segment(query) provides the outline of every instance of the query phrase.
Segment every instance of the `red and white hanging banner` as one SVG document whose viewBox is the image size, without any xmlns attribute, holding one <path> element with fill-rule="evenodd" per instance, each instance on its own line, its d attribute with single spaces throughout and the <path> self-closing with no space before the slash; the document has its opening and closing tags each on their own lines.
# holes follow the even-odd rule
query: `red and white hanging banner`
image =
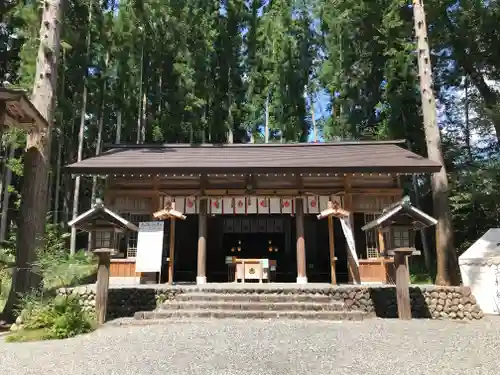
<svg viewBox="0 0 500 375">
<path fill-rule="evenodd" d="M 210 201 L 210 211 L 208 211 L 212 214 L 222 214 L 223 212 L 223 199 L 219 197 L 215 198 L 211 198 Z"/>
<path fill-rule="evenodd" d="M 190 196 L 185 198 L 185 211 L 182 213 L 189 214 L 194 214 L 198 213 L 198 205 L 197 198 L 192 196 Z"/>
<path fill-rule="evenodd" d="M 317 196 L 305 196 L 303 200 L 303 205 L 304 213 L 307 214 L 317 214 L 320 212 L 319 207 L 319 197 Z"/>
<path fill-rule="evenodd" d="M 258 197 L 257 199 L 258 213 L 261 214 L 268 214 L 270 213 L 270 209 L 269 198 L 267 197 Z"/>
<path fill-rule="evenodd" d="M 234 200 L 234 214 L 245 214 L 246 212 L 246 198 L 244 197 L 235 197 Z"/>
<path fill-rule="evenodd" d="M 281 198 L 281 213 L 284 214 L 293 214 L 295 210 L 294 211 L 294 207 L 295 199 L 289 198 Z"/>
<path fill-rule="evenodd" d="M 259 196 L 249 196 L 227 197 L 212 197 L 207 200 L 209 214 L 220 215 L 218 214 L 231 215 L 237 214 L 241 215 L 250 214 L 290 214 L 292 215 L 296 213 L 296 199 L 291 197 Z M 304 214 L 317 214 L 327 208 L 329 201 L 336 202 L 343 208 L 343 202 L 342 197 L 338 196 L 305 196 L 302 198 Z M 197 214 L 199 211 L 199 198 L 192 196 L 164 196 L 161 202 L 164 208 L 171 203 L 175 203 L 175 209 L 185 214 Z"/>
</svg>

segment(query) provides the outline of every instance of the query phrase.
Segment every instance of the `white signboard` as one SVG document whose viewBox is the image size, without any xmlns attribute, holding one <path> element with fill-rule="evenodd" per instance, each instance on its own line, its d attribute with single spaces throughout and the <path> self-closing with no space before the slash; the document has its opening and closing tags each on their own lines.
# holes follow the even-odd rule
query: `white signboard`
<svg viewBox="0 0 500 375">
<path fill-rule="evenodd" d="M 340 220 L 343 232 L 346 239 L 347 244 L 350 251 L 351 255 L 355 261 L 356 265 L 359 266 L 359 262 L 356 251 L 355 244 L 354 236 L 349 218 L 350 217 L 341 217 Z"/>
<path fill-rule="evenodd" d="M 164 221 L 152 221 L 150 222 L 140 222 L 138 236 L 136 262 L 136 272 L 160 272 L 162 263 L 163 242 L 164 232 Z"/>
</svg>

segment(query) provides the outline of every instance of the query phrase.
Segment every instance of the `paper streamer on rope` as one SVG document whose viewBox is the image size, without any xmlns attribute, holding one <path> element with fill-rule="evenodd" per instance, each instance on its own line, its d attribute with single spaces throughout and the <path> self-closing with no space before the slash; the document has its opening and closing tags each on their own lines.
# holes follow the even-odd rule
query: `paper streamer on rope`
<svg viewBox="0 0 500 375">
<path fill-rule="evenodd" d="M 359 260 L 356 252 L 354 236 L 352 229 L 351 224 L 349 217 L 341 217 L 340 220 L 343 232 L 350 251 L 352 256 L 355 261 L 357 266 L 359 267 Z"/>
</svg>

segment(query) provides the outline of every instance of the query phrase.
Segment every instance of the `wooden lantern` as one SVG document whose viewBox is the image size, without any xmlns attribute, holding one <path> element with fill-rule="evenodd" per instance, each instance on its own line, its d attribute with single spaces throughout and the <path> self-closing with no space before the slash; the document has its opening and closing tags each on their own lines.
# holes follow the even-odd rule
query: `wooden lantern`
<svg viewBox="0 0 500 375">
<path fill-rule="evenodd" d="M 119 235 L 127 230 L 132 231 L 138 231 L 137 227 L 117 214 L 106 208 L 100 199 L 97 199 L 94 207 L 79 216 L 68 223 L 70 227 L 74 227 L 78 229 L 86 231 L 92 234 L 91 251 L 99 258 L 98 267 L 96 291 L 96 308 L 97 322 L 102 325 L 106 319 L 107 301 L 109 284 L 110 258 L 117 250 L 119 242 Z"/>
</svg>

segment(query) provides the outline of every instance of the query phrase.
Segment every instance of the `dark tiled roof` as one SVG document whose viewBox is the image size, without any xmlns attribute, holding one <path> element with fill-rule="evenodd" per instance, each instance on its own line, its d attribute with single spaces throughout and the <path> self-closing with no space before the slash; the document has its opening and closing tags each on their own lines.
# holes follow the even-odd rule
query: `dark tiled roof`
<svg viewBox="0 0 500 375">
<path fill-rule="evenodd" d="M 93 157 L 68 166 L 69 171 L 76 174 L 131 173 L 172 173 L 237 172 L 274 172 L 298 170 L 306 172 L 343 172 L 358 173 L 362 172 L 385 173 L 426 173 L 439 171 L 440 165 L 405 149 L 392 142 L 338 142 L 333 143 L 267 144 L 198 145 L 176 144 L 157 146 L 140 145 L 115 147 L 97 157 Z"/>
</svg>

